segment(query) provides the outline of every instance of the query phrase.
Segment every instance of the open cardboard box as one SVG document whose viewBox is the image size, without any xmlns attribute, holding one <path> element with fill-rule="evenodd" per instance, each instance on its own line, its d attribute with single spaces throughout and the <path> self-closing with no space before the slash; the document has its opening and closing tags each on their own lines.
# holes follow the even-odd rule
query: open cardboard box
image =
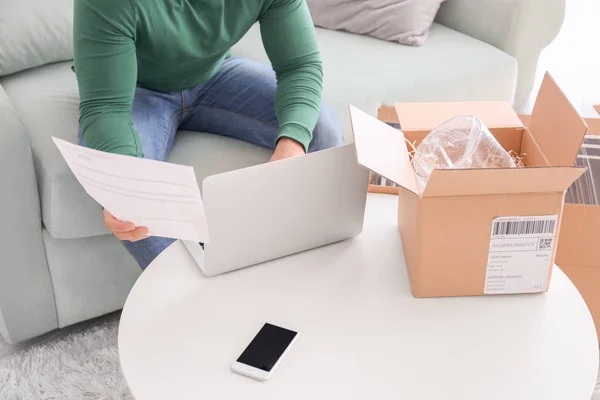
<svg viewBox="0 0 600 400">
<path fill-rule="evenodd" d="M 566 203 L 563 212 L 563 222 L 561 226 L 557 253 L 556 262 L 575 285 L 585 300 L 595 322 L 600 339 L 600 294 L 600 206 L 591 205 L 573 204 Z M 600 135 L 600 118 L 586 118 L 585 120 L 589 127 L 588 134 L 593 135 Z M 600 104 L 596 108 L 600 115 Z"/>
<path fill-rule="evenodd" d="M 394 106 L 402 132 L 352 106 L 350 110 L 358 161 L 361 165 L 399 185 L 398 220 L 412 290 L 414 297 L 430 297 L 545 292 L 549 285 L 566 190 L 586 169 L 573 166 L 587 126 L 550 76 L 546 75 L 527 128 L 507 102 L 403 103 Z M 423 192 L 418 190 L 405 138 L 416 145 L 435 127 L 454 116 L 467 114 L 479 117 L 505 149 L 523 155 L 525 168 L 487 169 L 434 170 Z M 523 248 L 531 251 L 513 251 Z"/>
</svg>

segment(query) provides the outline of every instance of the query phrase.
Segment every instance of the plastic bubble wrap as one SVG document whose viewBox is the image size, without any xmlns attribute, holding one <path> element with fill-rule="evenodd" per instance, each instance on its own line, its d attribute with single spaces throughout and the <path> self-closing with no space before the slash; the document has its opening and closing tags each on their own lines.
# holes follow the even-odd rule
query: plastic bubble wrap
<svg viewBox="0 0 600 400">
<path fill-rule="evenodd" d="M 418 146 L 414 152 L 412 162 L 419 188 L 423 192 L 428 180 L 434 169 L 475 169 L 506 168 L 517 167 L 516 163 L 512 156 L 502 147 L 481 120 L 474 116 L 457 116 L 443 123 L 428 134 Z"/>
</svg>

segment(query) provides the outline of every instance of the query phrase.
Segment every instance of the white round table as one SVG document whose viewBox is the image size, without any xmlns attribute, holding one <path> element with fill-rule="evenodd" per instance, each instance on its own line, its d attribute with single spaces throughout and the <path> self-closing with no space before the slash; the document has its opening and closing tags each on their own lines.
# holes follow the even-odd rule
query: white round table
<svg viewBox="0 0 600 400">
<path fill-rule="evenodd" d="M 417 299 L 411 295 L 396 222 L 397 196 L 369 194 L 364 231 L 356 238 L 217 277 L 205 278 L 193 263 L 180 242 L 176 242 L 154 261 L 135 284 L 124 307 L 119 330 L 119 352 L 123 372 L 136 400 L 193 399 L 261 400 L 268 399 L 360 399 L 463 400 L 467 399 L 504 400 L 590 400 L 598 370 L 598 345 L 594 325 L 584 301 L 566 276 L 556 267 L 550 289 L 546 294 Z M 300 337 L 268 382 L 260 382 L 232 373 L 229 367 L 265 321 L 300 331 Z"/>
</svg>

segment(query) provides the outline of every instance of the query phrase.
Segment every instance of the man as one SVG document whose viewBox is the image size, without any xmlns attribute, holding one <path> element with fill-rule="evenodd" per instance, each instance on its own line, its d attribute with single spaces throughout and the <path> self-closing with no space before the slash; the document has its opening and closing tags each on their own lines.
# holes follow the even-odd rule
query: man
<svg viewBox="0 0 600 400">
<path fill-rule="evenodd" d="M 341 126 L 331 111 L 321 105 L 323 71 L 313 24 L 305 0 L 74 0 L 74 67 L 80 90 L 80 140 L 82 144 L 98 150 L 165 161 L 178 128 L 219 134 L 274 149 L 271 162 L 342 144 L 343 138 Z M 143 269 L 171 243 L 171 239 L 148 236 L 148 229 L 118 220 L 104 210 L 105 224 L 125 245 Z M 230 49 L 258 21 L 260 25 L 263 44 L 272 66 L 230 56 Z"/>
</svg>

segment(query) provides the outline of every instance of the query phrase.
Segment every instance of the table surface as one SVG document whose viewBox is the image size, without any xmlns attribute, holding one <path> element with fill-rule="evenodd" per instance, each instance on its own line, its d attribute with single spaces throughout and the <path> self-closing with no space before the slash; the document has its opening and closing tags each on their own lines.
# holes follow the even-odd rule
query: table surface
<svg viewBox="0 0 600 400">
<path fill-rule="evenodd" d="M 396 196 L 370 194 L 367 204 L 364 232 L 356 238 L 216 277 L 206 279 L 193 263 L 180 242 L 176 242 L 155 260 L 137 281 L 125 304 L 119 330 L 119 351 L 122 369 L 131 390 L 137 400 L 170 399 L 375 399 L 448 400 L 459 399 L 590 400 L 598 370 L 598 344 L 593 322 L 581 296 L 563 272 L 555 268 L 549 292 L 542 294 L 416 299 L 411 294 L 396 222 Z M 232 373 L 229 367 L 265 321 L 300 331 L 300 337 L 268 382 L 260 382 Z"/>
</svg>

